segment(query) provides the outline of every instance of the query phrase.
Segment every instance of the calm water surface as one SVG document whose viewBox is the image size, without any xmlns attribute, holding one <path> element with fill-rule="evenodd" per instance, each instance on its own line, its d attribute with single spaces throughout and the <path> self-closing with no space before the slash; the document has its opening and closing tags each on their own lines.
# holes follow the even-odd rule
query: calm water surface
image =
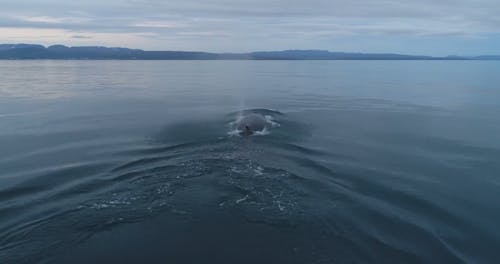
<svg viewBox="0 0 500 264">
<path fill-rule="evenodd" d="M 500 257 L 500 62 L 459 61 L 70 61 L 0 61 L 0 263 L 499 263 Z M 266 135 L 243 137 L 231 134 L 231 125 L 242 110 L 266 115 L 276 123 Z"/>
</svg>

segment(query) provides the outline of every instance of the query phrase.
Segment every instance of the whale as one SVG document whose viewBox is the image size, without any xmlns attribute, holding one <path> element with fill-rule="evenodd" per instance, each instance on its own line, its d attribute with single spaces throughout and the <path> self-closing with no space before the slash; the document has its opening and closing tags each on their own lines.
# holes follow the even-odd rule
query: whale
<svg viewBox="0 0 500 264">
<path fill-rule="evenodd" d="M 239 132 L 240 136 L 241 135 L 247 136 L 252 135 L 258 132 L 262 132 L 266 127 L 267 122 L 266 118 L 262 115 L 254 113 L 243 116 L 237 121 L 236 128 Z"/>
</svg>

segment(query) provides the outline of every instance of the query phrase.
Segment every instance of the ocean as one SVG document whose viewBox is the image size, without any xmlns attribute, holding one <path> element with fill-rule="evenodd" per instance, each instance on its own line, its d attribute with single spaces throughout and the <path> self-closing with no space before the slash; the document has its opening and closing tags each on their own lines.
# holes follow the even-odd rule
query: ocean
<svg viewBox="0 0 500 264">
<path fill-rule="evenodd" d="M 25 60 L 0 62 L 0 263 L 373 263 L 498 263 L 500 258 L 500 61 L 82 61 Z M 249 113 L 265 116 L 268 125 L 265 133 L 243 136 L 233 132 L 238 118 Z"/>
</svg>

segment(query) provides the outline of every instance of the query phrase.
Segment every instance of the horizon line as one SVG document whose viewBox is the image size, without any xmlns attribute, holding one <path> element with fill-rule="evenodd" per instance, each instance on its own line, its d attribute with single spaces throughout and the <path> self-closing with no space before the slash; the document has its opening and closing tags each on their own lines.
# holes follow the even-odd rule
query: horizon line
<svg viewBox="0 0 500 264">
<path fill-rule="evenodd" d="M 240 55 L 250 55 L 259 53 L 263 53 L 308 52 L 315 53 L 315 55 L 319 55 L 319 53 L 326 53 L 323 55 L 341 55 L 378 56 L 403 56 L 425 59 L 460 59 L 464 60 L 477 59 L 489 57 L 498 57 L 495 59 L 500 59 L 500 55 L 496 54 L 464 55 L 459 55 L 453 54 L 442 56 L 415 54 L 392 52 L 373 52 L 351 51 L 335 51 L 323 49 L 297 49 L 267 50 L 260 50 L 241 52 L 232 52 L 228 51 L 220 52 L 193 50 L 148 50 L 144 49 L 114 46 L 95 45 L 77 46 L 69 46 L 61 43 L 49 45 L 29 43 L 0 43 L 0 52 L 13 49 L 31 48 L 42 47 L 45 49 L 61 48 L 62 49 L 66 48 L 70 49 L 75 48 L 89 48 L 118 49 L 141 52 L 167 52 L 190 53 L 195 53 L 215 55 L 231 55 L 235 56 Z M 12 46 L 9 48 L 2 48 L 2 46 Z M 302 54 L 303 56 L 307 56 L 307 54 Z M 310 57 L 313 54 L 309 54 Z"/>
</svg>

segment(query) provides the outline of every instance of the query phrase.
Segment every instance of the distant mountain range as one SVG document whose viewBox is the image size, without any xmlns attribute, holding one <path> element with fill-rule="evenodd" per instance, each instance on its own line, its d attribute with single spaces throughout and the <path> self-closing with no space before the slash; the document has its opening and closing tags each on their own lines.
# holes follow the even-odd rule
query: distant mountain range
<svg viewBox="0 0 500 264">
<path fill-rule="evenodd" d="M 333 52 L 322 50 L 297 50 L 275 51 L 268 51 L 244 53 L 216 53 L 184 51 L 147 51 L 138 49 L 118 48 L 113 48 L 94 46 L 68 47 L 63 45 L 55 45 L 47 47 L 41 45 L 31 44 L 0 44 L 0 59 L 62 59 L 119 60 L 500 60 L 500 55 L 487 55 L 470 57 L 460 56 L 449 56 L 443 57 L 423 56 L 383 53 L 357 53 Z"/>
</svg>

